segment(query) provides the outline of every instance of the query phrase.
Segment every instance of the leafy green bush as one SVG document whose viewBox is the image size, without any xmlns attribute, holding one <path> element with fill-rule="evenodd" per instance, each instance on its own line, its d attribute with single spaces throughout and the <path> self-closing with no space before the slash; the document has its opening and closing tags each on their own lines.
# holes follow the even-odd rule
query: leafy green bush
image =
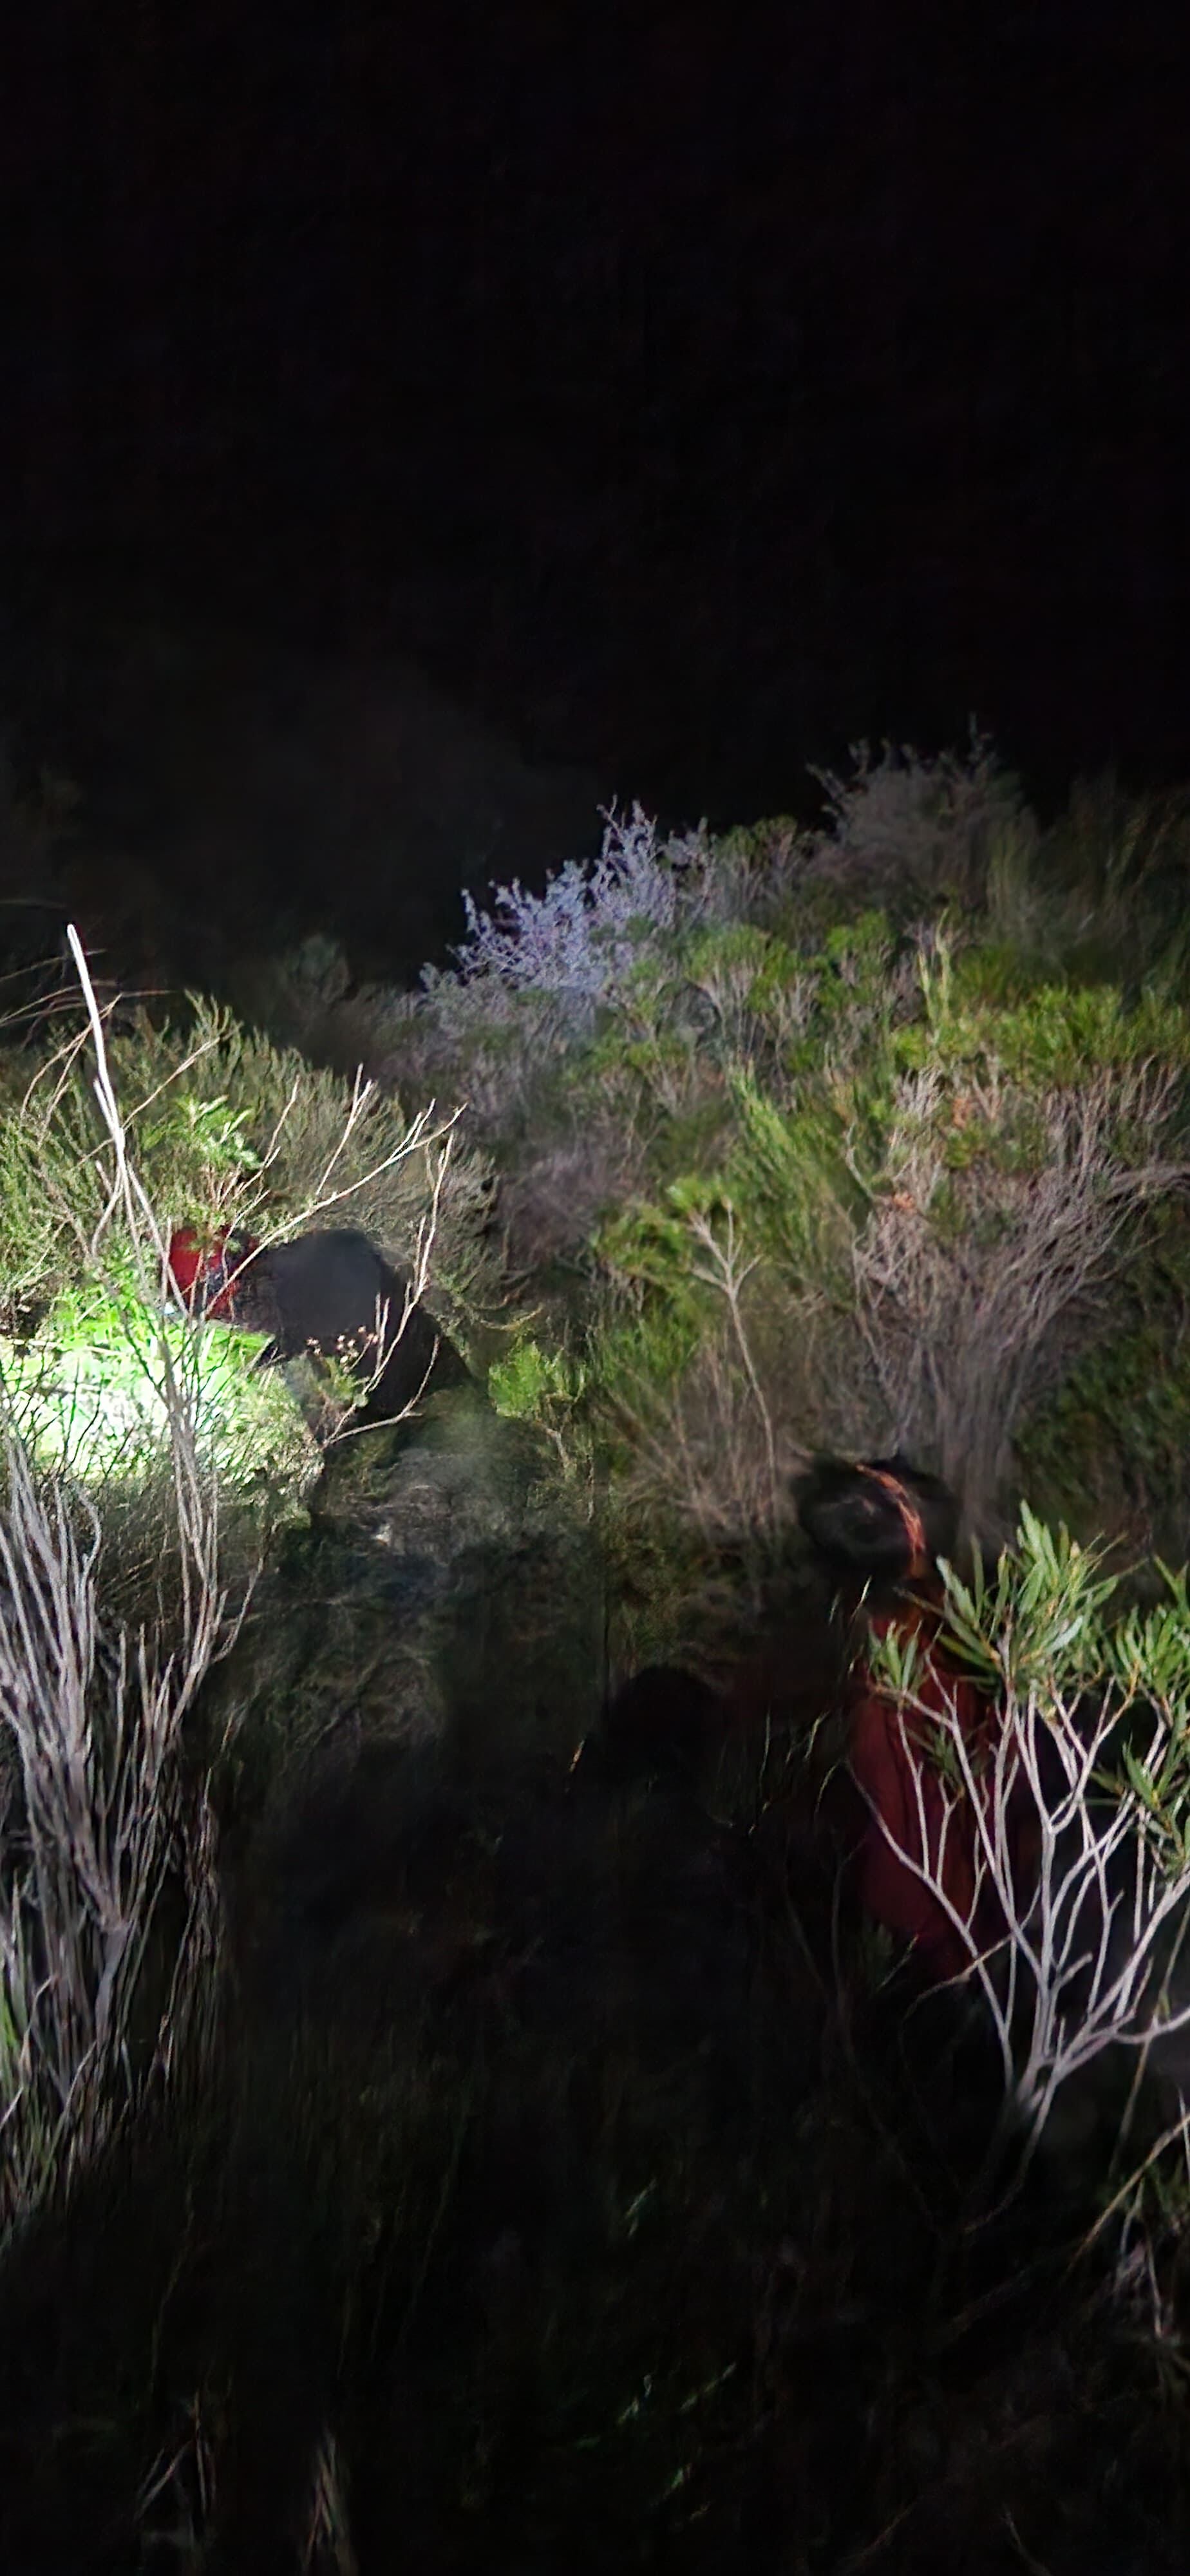
<svg viewBox="0 0 1190 2576">
<path fill-rule="evenodd" d="M 211 1323 L 198 1334 L 179 1320 L 149 1317 L 132 1282 L 113 1294 L 95 1286 L 62 1291 L 31 1340 L 20 1344 L 0 1336 L 0 1360 L 9 1422 L 38 1466 L 93 1488 L 137 1482 L 158 1462 L 169 1429 L 164 1375 L 165 1351 L 190 1403 L 199 1462 L 208 1469 L 218 1462 L 220 1481 L 235 1491 L 299 1482 L 311 1467 L 310 1444 L 282 1382 L 256 1365 L 263 1339 Z"/>
<path fill-rule="evenodd" d="M 0 1055 L 0 1371 L 4 1417 L 39 1472 L 58 1474 L 101 1506 L 104 1585 L 130 1617 L 167 1590 L 179 1567 L 165 1562 L 160 1532 L 171 1527 L 172 1427 L 178 1403 L 186 1415 L 193 1472 L 219 1496 L 223 1560 L 237 1582 L 249 1580 L 272 1530 L 299 1507 L 318 1466 L 318 1450 L 285 1376 L 256 1368 L 258 1338 L 170 1319 L 165 1250 L 171 1227 L 244 1225 L 266 1241 L 293 1232 L 303 1221 L 362 1224 L 425 1280 L 462 1342 L 505 1297 L 499 1249 L 489 1238 L 489 1171 L 476 1149 L 461 1145 L 452 1119 L 408 1118 L 400 1102 L 377 1087 L 317 1070 L 239 1025 L 225 1009 L 194 999 L 182 1029 L 136 1013 L 106 1034 L 101 1083 L 92 1084 L 92 1025 L 40 1059 Z"/>
<path fill-rule="evenodd" d="M 722 1325 L 752 1394 L 757 1435 L 772 1460 L 779 1415 L 796 1446 L 819 1447 L 838 1408 L 826 1385 L 849 1389 L 852 1445 L 872 1450 L 901 1444 L 941 1467 L 980 1524 L 995 1505 L 1013 1433 L 1053 1361 L 1054 1337 L 1085 1319 L 1087 1301 L 1141 1244 L 1148 1206 L 1190 1173 L 1186 1129 L 1190 1015 L 1151 995 L 1127 1012 L 1114 990 L 1046 984 L 1002 1002 L 981 990 L 976 945 L 957 958 L 945 929 L 911 948 L 879 915 L 866 915 L 799 959 L 782 941 L 768 977 L 763 934 L 751 932 L 732 1013 L 716 1013 L 669 1120 L 654 1083 L 647 1155 L 661 1187 L 608 1219 L 596 1239 L 600 1260 L 630 1305 L 638 1338 L 660 1303 L 693 1345 Z M 717 1161 L 670 1178 L 672 1126 L 713 1090 L 719 1127 Z M 763 1387 L 754 1336 L 776 1339 L 785 1334 L 822 1375 L 822 1390 Z M 590 1062 L 591 1086 L 652 1081 L 632 1053 L 606 1037 Z M 784 1002 L 796 979 L 799 1027 L 790 1036 Z"/>
<path fill-rule="evenodd" d="M 1118 1295 L 1090 1319 L 1086 1345 L 1030 1412 L 1017 1438 L 1018 1476 L 1047 1517 L 1064 1520 L 1085 1539 L 1107 1532 L 1134 1559 L 1156 1553 L 1177 1561 L 1190 1545 L 1190 1210 L 1179 1196 L 1151 1212 L 1143 1252 Z"/>
<path fill-rule="evenodd" d="M 825 817 L 811 830 L 781 818 L 713 839 L 704 832 L 666 843 L 639 813 L 610 825 L 599 862 L 561 870 L 539 897 L 514 884 L 471 916 L 452 971 L 428 971 L 420 996 L 358 995 L 322 960 L 324 1016 L 370 1015 L 387 1080 L 460 1099 L 490 1156 L 513 1267 L 539 1300 L 538 1346 L 583 1393 L 571 1404 L 538 1390 L 562 1438 L 596 1435 L 623 1472 L 651 1477 L 671 1444 L 657 1495 L 698 1490 L 698 1525 L 726 1517 L 713 1501 L 716 1450 L 735 1459 L 727 1517 L 751 1503 L 775 1530 L 786 1464 L 825 1441 L 870 1451 L 900 1440 L 956 1481 L 974 1524 L 992 1526 L 1018 1434 L 1064 1378 L 1144 1263 L 1160 1197 L 1182 1185 L 1188 1021 L 1169 968 L 1190 839 L 1183 799 L 1125 799 L 1112 781 L 1074 788 L 1068 812 L 1044 829 L 984 739 L 958 753 L 857 747 L 850 776 L 821 775 Z M 246 1105 L 220 1061 L 208 1134 Z M 233 1128 L 263 1157 L 269 1142 L 253 1125 Z"/>
<path fill-rule="evenodd" d="M 259 1235 L 283 1233 L 302 1221 L 358 1224 L 373 1233 L 393 1256 L 411 1263 L 432 1213 L 429 1279 L 459 1316 L 501 1295 L 499 1264 L 485 1238 L 491 1182 L 482 1155 L 450 1134 L 446 1168 L 438 1174 L 435 1149 L 446 1139 L 450 1119 L 412 1120 L 392 1093 L 318 1069 L 239 1024 L 224 1008 L 192 997 L 186 1027 L 158 1026 L 143 1012 L 108 1041 L 111 1074 L 144 1187 L 166 1224 L 246 1225 Z M 0 1262 L 9 1320 L 42 1307 L 90 1269 L 98 1252 L 119 1268 L 119 1217 L 105 1218 L 109 1146 L 88 1082 L 87 1033 L 38 1064 L 19 1091 L 11 1064 L 0 1092 Z"/>
<path fill-rule="evenodd" d="M 874 1636 L 871 1670 L 900 1713 L 907 1747 L 914 1727 L 923 1731 L 944 1817 L 931 1841 L 913 1819 L 879 1811 L 879 1827 L 911 1873 L 934 1892 L 968 1958 L 971 1982 L 987 2009 L 1000 2046 L 1007 2128 L 1022 2127 L 1025 2162 L 1036 2148 L 1062 2088 L 1114 2052 L 1168 2059 L 1175 2094 L 1183 2076 L 1190 1982 L 1179 1961 L 1190 1894 L 1190 1611 L 1186 1576 L 1161 1568 L 1162 1595 L 1148 1607 L 1113 1608 L 1117 1579 L 1103 1571 L 1101 1551 L 1050 1530 L 1023 1504 L 1016 1534 L 989 1578 L 978 1563 L 970 1586 L 945 1568 L 944 1638 L 952 1658 L 994 1695 L 997 1740 L 990 1750 L 967 1729 L 956 1698 L 939 1710 L 923 1692 L 920 1634 Z M 948 1828 L 979 1819 L 970 1836 L 970 1884 L 953 1871 L 948 1854 Z M 987 1946 L 988 1894 L 1004 1936 Z M 1027 1874 L 1021 1870 L 1022 1846 L 1035 1855 Z"/>
</svg>

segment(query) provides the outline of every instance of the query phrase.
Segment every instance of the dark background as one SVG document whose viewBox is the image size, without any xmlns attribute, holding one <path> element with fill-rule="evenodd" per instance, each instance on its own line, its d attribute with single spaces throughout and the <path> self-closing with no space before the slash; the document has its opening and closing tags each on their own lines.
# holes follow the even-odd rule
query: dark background
<svg viewBox="0 0 1190 2576">
<path fill-rule="evenodd" d="M 566 764 L 676 820 L 737 821 L 802 802 L 806 761 L 835 759 L 859 736 L 956 743 L 973 713 L 1043 798 L 1112 761 L 1137 782 L 1190 774 L 1186 381 L 1190 15 L 1183 6 L 791 0 L 776 8 L 604 0 L 438 0 L 423 12 L 378 0 L 252 8 L 242 0 L 39 0 L 4 46 L 2 182 L 13 275 L 0 395 L 0 493 L 6 561 L 3 695 L 19 754 L 101 767 L 81 716 L 101 648 L 48 650 L 55 625 L 95 634 L 103 617 L 211 622 L 268 653 L 296 649 L 348 667 L 399 655 L 534 763 Z"/>
</svg>

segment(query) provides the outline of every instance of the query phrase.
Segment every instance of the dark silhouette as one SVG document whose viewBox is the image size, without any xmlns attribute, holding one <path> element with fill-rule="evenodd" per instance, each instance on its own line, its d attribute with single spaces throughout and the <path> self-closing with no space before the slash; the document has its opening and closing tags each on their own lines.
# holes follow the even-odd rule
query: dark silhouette
<svg viewBox="0 0 1190 2576">
<path fill-rule="evenodd" d="M 600 1724 L 580 1749 L 579 1766 L 586 1774 L 616 1787 L 652 1780 L 694 1788 L 727 1727 L 729 1711 L 717 1691 L 681 1666 L 648 1666 L 629 1678 L 612 1697 Z"/>
<path fill-rule="evenodd" d="M 940 1479 L 916 1468 L 899 1453 L 892 1457 L 855 1465 L 826 1458 L 817 1460 L 795 1490 L 800 1525 L 832 1574 L 856 1584 L 893 1584 L 933 1574 L 940 1558 L 952 1559 L 958 1543 L 959 1509 L 955 1498 Z"/>
</svg>

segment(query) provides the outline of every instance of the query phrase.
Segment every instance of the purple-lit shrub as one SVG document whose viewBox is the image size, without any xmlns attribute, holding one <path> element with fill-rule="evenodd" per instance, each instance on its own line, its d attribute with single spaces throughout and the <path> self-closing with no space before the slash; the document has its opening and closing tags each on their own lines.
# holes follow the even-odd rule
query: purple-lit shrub
<svg viewBox="0 0 1190 2576">
<path fill-rule="evenodd" d="M 711 907 L 711 847 L 701 831 L 677 840 L 659 841 L 656 826 L 635 803 L 630 819 L 608 811 L 601 855 L 593 862 L 568 861 L 539 896 L 527 892 L 519 881 L 493 888 L 492 910 L 480 911 L 469 892 L 463 895 L 469 935 L 454 951 L 461 980 L 470 987 L 482 978 L 513 990 L 563 995 L 593 1004 L 610 1000 L 638 964 L 645 946 L 705 919 Z M 439 990 L 441 979 L 433 976 L 430 989 Z"/>
</svg>

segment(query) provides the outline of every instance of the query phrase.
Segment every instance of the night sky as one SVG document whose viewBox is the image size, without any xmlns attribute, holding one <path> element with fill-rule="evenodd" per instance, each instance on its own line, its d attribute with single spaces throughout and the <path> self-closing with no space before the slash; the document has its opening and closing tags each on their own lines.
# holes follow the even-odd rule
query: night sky
<svg viewBox="0 0 1190 2576">
<path fill-rule="evenodd" d="M 953 743 L 973 712 L 1044 795 L 1113 760 L 1137 780 L 1190 774 L 1187 294 L 1190 13 L 1174 0 L 962 8 L 950 0 L 791 0 L 781 8 L 604 0 L 438 0 L 421 12 L 376 0 L 254 8 L 239 0 L 37 0 L 5 43 L 3 185 L 17 294 L 4 330 L 0 489 L 7 558 L 7 691 L 20 697 L 25 637 L 50 604 L 83 594 L 343 655 L 401 652 L 535 760 L 584 764 L 676 818 L 743 819 L 796 802 L 805 761 L 834 759 L 859 735 Z"/>
</svg>

